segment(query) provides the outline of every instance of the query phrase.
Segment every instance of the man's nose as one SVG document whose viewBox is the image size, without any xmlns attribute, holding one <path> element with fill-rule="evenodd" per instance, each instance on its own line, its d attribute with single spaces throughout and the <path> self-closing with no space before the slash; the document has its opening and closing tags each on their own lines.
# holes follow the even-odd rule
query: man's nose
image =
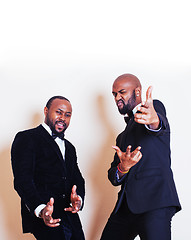
<svg viewBox="0 0 191 240">
<path fill-rule="evenodd" d="M 61 114 L 60 116 L 60 120 L 65 122 L 66 120 L 65 114 Z"/>
<path fill-rule="evenodd" d="M 121 98 L 121 96 L 118 92 L 115 97 L 115 100 L 116 102 L 120 100 Z"/>
</svg>

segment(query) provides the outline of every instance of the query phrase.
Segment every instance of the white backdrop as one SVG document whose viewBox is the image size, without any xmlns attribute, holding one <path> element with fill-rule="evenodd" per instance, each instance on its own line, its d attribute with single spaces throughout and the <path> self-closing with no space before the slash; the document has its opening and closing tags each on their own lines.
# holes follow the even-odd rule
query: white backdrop
<svg viewBox="0 0 191 240">
<path fill-rule="evenodd" d="M 19 198 L 13 189 L 10 161 L 10 147 L 14 137 L 18 131 L 36 126 L 43 121 L 43 109 L 48 99 L 54 95 L 63 95 L 70 99 L 73 106 L 73 114 L 70 126 L 66 133 L 66 137 L 76 146 L 80 168 L 86 181 L 86 195 L 85 206 L 80 215 L 87 240 L 98 240 L 109 215 L 114 205 L 118 189 L 114 189 L 107 179 L 107 170 L 112 160 L 113 152 L 111 145 L 115 143 L 115 138 L 125 125 L 116 108 L 111 92 L 112 84 L 115 78 L 124 73 L 131 73 L 135 75 L 141 80 L 143 87 L 143 97 L 149 85 L 153 86 L 153 98 L 158 98 L 165 104 L 171 128 L 172 167 L 183 210 L 174 217 L 172 225 L 173 240 L 186 240 L 191 233 L 189 223 L 191 190 L 189 186 L 190 180 L 191 156 L 189 146 L 191 132 L 189 122 L 191 117 L 189 103 L 190 98 L 191 58 L 190 12 L 189 1 L 184 0 L 178 1 L 165 0 L 158 1 L 144 0 L 127 1 L 89 0 L 73 1 L 43 0 L 23 1 L 8 0 L 0 3 L 0 69 L 1 91 L 0 97 L 1 107 L 0 129 L 1 133 L 0 144 L 0 159 L 1 163 L 0 176 L 0 239 L 9 240 L 35 239 L 29 235 L 23 236 L 21 232 L 21 226 Z"/>
</svg>

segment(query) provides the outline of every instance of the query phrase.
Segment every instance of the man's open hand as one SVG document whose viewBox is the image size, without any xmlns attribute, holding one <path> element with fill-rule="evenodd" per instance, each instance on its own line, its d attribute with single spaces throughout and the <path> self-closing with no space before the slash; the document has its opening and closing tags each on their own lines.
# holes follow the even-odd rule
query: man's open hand
<svg viewBox="0 0 191 240">
<path fill-rule="evenodd" d="M 68 208 L 65 208 L 65 211 L 69 211 L 73 213 L 76 213 L 80 210 L 82 202 L 81 204 L 81 198 L 77 195 L 76 191 L 77 187 L 75 184 L 72 188 L 71 197 L 71 202 L 72 206 Z"/>
<path fill-rule="evenodd" d="M 47 204 L 45 208 L 42 209 L 41 213 L 41 217 L 43 220 L 45 224 L 46 225 L 50 227 L 56 227 L 60 225 L 60 223 L 58 223 L 62 220 L 58 219 L 53 219 L 52 217 L 54 206 L 53 207 L 54 203 L 54 198 L 50 198 L 50 200 Z"/>
<path fill-rule="evenodd" d="M 134 114 L 134 119 L 137 123 L 144 124 L 149 126 L 149 128 L 154 129 L 158 129 L 160 120 L 155 110 L 153 105 L 152 92 L 152 86 L 151 86 L 147 89 L 146 96 L 146 101 L 141 103 L 141 107 L 140 105 L 137 109 L 139 112 Z"/>
<path fill-rule="evenodd" d="M 116 151 L 120 160 L 120 167 L 121 171 L 125 172 L 127 171 L 133 166 L 139 162 L 139 161 L 142 157 L 142 153 L 140 151 L 141 147 L 140 146 L 136 148 L 132 153 L 131 150 L 131 146 L 129 145 L 126 150 L 126 152 L 122 152 L 119 147 L 115 146 L 112 146 Z"/>
</svg>

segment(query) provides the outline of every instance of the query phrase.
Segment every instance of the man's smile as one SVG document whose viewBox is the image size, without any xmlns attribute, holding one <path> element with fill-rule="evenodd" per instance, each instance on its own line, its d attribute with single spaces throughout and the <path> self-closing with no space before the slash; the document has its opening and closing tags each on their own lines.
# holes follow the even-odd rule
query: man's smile
<svg viewBox="0 0 191 240">
<path fill-rule="evenodd" d="M 58 128 L 65 128 L 66 127 L 66 123 L 62 121 L 56 121 L 55 126 L 56 124 Z"/>
</svg>

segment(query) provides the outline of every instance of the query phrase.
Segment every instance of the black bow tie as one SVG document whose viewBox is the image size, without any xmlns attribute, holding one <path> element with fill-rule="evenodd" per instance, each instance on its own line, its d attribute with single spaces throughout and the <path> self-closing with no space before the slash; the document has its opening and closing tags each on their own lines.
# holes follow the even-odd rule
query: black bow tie
<svg viewBox="0 0 191 240">
<path fill-rule="evenodd" d="M 63 132 L 59 133 L 56 133 L 52 132 L 52 135 L 53 139 L 56 139 L 57 137 L 61 139 L 62 140 L 64 140 L 64 133 Z"/>
<path fill-rule="evenodd" d="M 124 118 L 124 119 L 126 123 L 127 125 L 128 123 L 130 119 L 131 118 L 127 116 L 125 117 Z"/>
<path fill-rule="evenodd" d="M 128 124 L 128 123 L 133 116 L 133 112 L 131 111 L 132 112 L 128 113 L 128 116 L 125 116 L 124 119 L 127 124 Z"/>
</svg>

